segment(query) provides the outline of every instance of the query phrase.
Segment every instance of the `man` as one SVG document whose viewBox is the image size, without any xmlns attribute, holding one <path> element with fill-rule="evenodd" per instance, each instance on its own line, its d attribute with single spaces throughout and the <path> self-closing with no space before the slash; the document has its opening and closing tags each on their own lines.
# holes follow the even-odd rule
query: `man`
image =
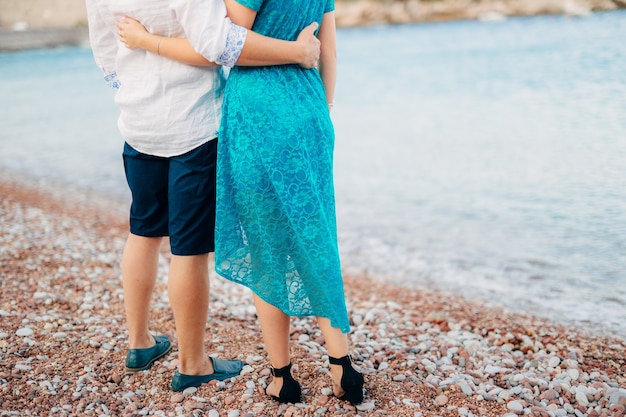
<svg viewBox="0 0 626 417">
<path fill-rule="evenodd" d="M 126 176 L 132 196 L 130 212 L 130 232 L 123 252 L 122 269 L 125 304 L 129 333 L 129 349 L 126 359 L 126 371 L 132 373 L 148 369 L 171 350 L 170 340 L 165 336 L 153 337 L 149 331 L 149 308 L 156 280 L 160 244 L 164 236 L 169 236 L 172 257 L 168 282 L 168 290 L 175 321 L 179 353 L 179 366 L 170 385 L 176 392 L 213 380 L 223 380 L 238 375 L 243 365 L 241 361 L 210 358 L 205 352 L 204 339 L 209 297 L 208 254 L 214 250 L 215 182 L 216 146 L 225 78 L 221 67 L 200 67 L 181 64 L 159 56 L 160 37 L 153 46 L 155 54 L 125 48 L 117 35 L 116 25 L 125 15 L 139 20 L 153 33 L 171 37 L 185 37 L 204 58 L 221 65 L 231 66 L 236 64 L 272 65 L 294 63 L 307 67 L 314 66 L 319 55 L 319 42 L 314 36 L 315 24 L 303 30 L 297 41 L 289 42 L 264 37 L 232 23 L 226 16 L 226 10 L 222 0 L 86 0 L 91 44 L 97 65 L 102 69 L 109 84 L 117 89 L 115 101 L 120 110 L 118 126 L 125 140 L 123 157 Z"/>
</svg>

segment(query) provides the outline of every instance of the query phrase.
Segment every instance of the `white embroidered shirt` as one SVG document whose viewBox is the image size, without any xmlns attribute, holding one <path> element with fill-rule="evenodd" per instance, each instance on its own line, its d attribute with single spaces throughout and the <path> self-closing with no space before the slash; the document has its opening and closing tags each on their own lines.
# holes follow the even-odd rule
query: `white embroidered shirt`
<svg viewBox="0 0 626 417">
<path fill-rule="evenodd" d="M 247 33 L 246 29 L 232 23 L 227 17 L 223 0 L 86 0 L 91 45 L 96 63 L 104 72 L 106 81 L 116 89 L 115 101 L 120 111 L 118 126 L 125 141 L 139 152 L 157 156 L 169 157 L 185 153 L 215 138 L 219 127 L 225 76 L 222 67 L 202 67 L 186 65 L 143 50 L 127 48 L 120 42 L 114 20 L 126 16 L 139 20 L 152 33 L 169 37 L 187 37 L 194 49 L 210 61 L 227 66 L 233 66 L 241 53 Z"/>
</svg>

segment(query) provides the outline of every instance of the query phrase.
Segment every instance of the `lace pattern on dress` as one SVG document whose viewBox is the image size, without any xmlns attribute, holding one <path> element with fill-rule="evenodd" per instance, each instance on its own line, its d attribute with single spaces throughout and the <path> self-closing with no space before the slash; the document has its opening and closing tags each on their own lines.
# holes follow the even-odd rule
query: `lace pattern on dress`
<svg viewBox="0 0 626 417">
<path fill-rule="evenodd" d="M 215 258 L 215 271 L 227 279 L 246 286 L 262 299 L 290 316 L 316 316 L 328 318 L 332 326 L 347 334 L 350 330 L 338 249 L 333 174 L 334 130 L 329 114 L 323 82 L 317 69 L 304 69 L 297 65 L 280 65 L 264 67 L 235 66 L 230 73 L 224 94 L 223 115 L 218 144 L 216 199 Z M 256 33 L 284 40 L 294 40 L 301 29 L 313 21 L 321 22 L 325 1 L 295 0 L 243 0 L 251 6 L 261 5 L 253 26 Z"/>
</svg>

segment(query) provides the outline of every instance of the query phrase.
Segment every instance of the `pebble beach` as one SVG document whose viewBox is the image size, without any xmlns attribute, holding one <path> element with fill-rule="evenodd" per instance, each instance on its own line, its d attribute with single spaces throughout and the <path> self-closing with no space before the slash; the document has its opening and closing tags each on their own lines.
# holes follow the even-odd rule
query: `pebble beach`
<svg viewBox="0 0 626 417">
<path fill-rule="evenodd" d="M 279 405 L 263 393 L 270 379 L 268 366 L 250 292 L 213 274 L 211 281 L 210 315 L 206 329 L 209 352 L 217 357 L 242 359 L 246 365 L 241 375 L 228 381 L 208 384 L 174 394 L 168 386 L 177 364 L 176 349 L 151 369 L 128 377 L 124 372 L 127 331 L 125 326 L 119 261 L 127 232 L 126 205 L 82 189 L 21 178 L 1 171 L 0 190 L 0 318 L 0 416 L 133 416 L 137 415 L 235 417 L 286 416 L 391 416 L 408 417 L 521 416 L 624 416 L 626 408 L 626 343 L 621 337 L 610 338 L 536 317 L 512 314 L 468 300 L 425 289 L 394 287 L 367 276 L 345 276 L 345 286 L 352 329 L 350 336 L 353 360 L 366 377 L 365 403 L 355 407 L 332 396 L 324 339 L 312 318 L 293 318 L 291 336 L 294 374 L 304 387 L 303 403 Z M 152 330 L 176 338 L 167 292 L 168 249 L 164 244 L 158 283 L 152 306 Z"/>
</svg>

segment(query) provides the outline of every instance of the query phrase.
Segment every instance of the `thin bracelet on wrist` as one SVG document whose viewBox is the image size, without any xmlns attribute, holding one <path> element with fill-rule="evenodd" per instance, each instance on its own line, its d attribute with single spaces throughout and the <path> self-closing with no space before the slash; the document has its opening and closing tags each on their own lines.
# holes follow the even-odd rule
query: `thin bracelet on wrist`
<svg viewBox="0 0 626 417">
<path fill-rule="evenodd" d="M 159 37 L 157 43 L 156 47 L 156 51 L 157 55 L 160 55 L 160 45 L 162 38 L 163 37 Z"/>
</svg>

